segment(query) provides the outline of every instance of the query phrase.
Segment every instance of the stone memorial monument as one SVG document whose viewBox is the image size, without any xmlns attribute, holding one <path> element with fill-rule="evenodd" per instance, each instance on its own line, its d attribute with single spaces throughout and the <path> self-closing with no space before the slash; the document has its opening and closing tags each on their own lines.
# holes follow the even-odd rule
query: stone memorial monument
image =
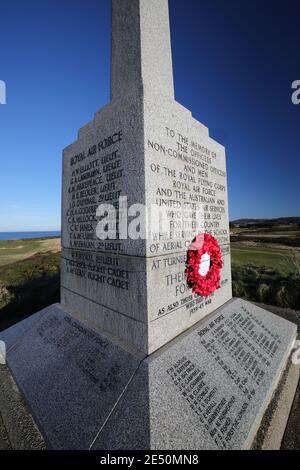
<svg viewBox="0 0 300 470">
<path fill-rule="evenodd" d="M 48 446 L 57 449 L 246 449 L 252 446 L 265 413 L 280 380 L 287 369 L 296 335 L 295 325 L 240 299 L 232 299 L 226 163 L 224 147 L 210 138 L 208 129 L 194 118 L 191 112 L 175 101 L 173 79 L 168 0 L 112 0 L 111 102 L 94 115 L 94 119 L 80 130 L 76 141 L 63 151 L 61 304 L 51 306 L 1 334 L 0 340 L 5 341 L 8 365 Z M 198 265 L 188 264 L 186 259 L 198 259 Z M 196 236 L 196 246 L 191 245 Z"/>
<path fill-rule="evenodd" d="M 103 330 L 145 354 L 152 353 L 232 298 L 225 149 L 209 137 L 208 129 L 194 119 L 189 111 L 175 101 L 171 53 L 168 5 L 167 1 L 156 0 L 146 1 L 112 1 L 111 103 L 96 114 L 94 120 L 79 131 L 78 140 L 64 151 L 63 176 L 62 239 L 62 303 L 70 307 L 76 317 L 97 329 Z M 222 251 L 224 266 L 222 272 L 221 287 L 208 299 L 194 297 L 187 285 L 184 272 L 188 248 L 197 232 L 208 232 L 217 238 Z M 99 220 L 96 214 L 99 204 L 124 205 L 125 197 L 128 210 L 128 223 L 118 239 L 98 240 L 96 231 Z M 144 205 L 148 214 L 141 213 L 139 217 L 145 236 L 140 232 L 140 239 L 133 239 L 128 232 L 134 220 L 136 205 Z M 165 210 L 165 231 L 161 232 L 155 218 L 154 207 Z M 196 232 L 194 228 L 197 213 L 202 215 Z"/>
</svg>

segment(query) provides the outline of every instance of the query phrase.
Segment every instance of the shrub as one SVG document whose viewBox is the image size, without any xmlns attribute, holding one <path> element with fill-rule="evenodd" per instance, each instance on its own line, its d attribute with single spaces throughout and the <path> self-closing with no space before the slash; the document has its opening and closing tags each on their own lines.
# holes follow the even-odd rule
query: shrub
<svg viewBox="0 0 300 470">
<path fill-rule="evenodd" d="M 6 266 L 0 267 L 0 320 L 5 322 L 11 318 L 21 318 L 36 312 L 47 306 L 60 300 L 60 253 L 47 253 L 45 254 L 38 254 L 28 259 Z"/>
<path fill-rule="evenodd" d="M 291 273 L 286 275 L 275 269 L 251 265 L 243 265 L 243 266 L 232 264 L 233 295 L 245 298 L 254 301 L 291 309 L 300 310 L 300 273 Z"/>
</svg>

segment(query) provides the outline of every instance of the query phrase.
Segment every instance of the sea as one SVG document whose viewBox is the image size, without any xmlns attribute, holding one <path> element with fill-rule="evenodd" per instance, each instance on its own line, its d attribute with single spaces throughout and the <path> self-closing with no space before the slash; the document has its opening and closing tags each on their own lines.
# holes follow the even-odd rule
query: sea
<svg viewBox="0 0 300 470">
<path fill-rule="evenodd" d="M 35 238 L 56 237 L 60 237 L 62 232 L 58 231 L 45 231 L 37 232 L 33 231 L 31 232 L 0 232 L 0 240 L 11 240 L 24 239 Z"/>
</svg>

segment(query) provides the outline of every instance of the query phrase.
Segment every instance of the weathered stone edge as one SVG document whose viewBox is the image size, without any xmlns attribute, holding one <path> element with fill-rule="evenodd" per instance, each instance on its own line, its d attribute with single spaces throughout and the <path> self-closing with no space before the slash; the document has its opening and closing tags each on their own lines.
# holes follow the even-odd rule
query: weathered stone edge
<svg viewBox="0 0 300 470">
<path fill-rule="evenodd" d="M 263 418 L 259 429 L 255 439 L 250 450 L 280 450 L 286 428 L 292 407 L 299 380 L 299 367 L 293 364 L 290 357 L 286 368 L 282 374 L 281 378 Z"/>
<path fill-rule="evenodd" d="M 23 397 L 10 372 L 7 366 L 1 365 L 0 368 L 0 413 L 12 450 L 45 450 L 47 447 L 43 438 L 27 406 Z"/>
</svg>

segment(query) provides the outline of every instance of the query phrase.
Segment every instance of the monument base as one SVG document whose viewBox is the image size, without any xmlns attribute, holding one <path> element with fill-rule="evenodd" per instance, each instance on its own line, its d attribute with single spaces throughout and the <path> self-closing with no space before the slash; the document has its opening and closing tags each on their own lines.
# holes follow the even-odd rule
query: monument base
<svg viewBox="0 0 300 470">
<path fill-rule="evenodd" d="M 148 449 L 188 450 L 203 449 L 250 449 L 255 445 L 261 423 L 282 378 L 291 366 L 290 356 L 298 330 L 295 325 L 265 310 L 239 299 L 234 299 L 222 307 L 155 353 L 145 358 L 124 348 L 103 334 L 96 333 L 75 319 L 60 305 L 51 306 L 0 334 L 0 339 L 6 343 L 8 366 L 26 400 L 27 404 L 48 447 L 54 449 L 99 449 L 103 450 Z"/>
</svg>

